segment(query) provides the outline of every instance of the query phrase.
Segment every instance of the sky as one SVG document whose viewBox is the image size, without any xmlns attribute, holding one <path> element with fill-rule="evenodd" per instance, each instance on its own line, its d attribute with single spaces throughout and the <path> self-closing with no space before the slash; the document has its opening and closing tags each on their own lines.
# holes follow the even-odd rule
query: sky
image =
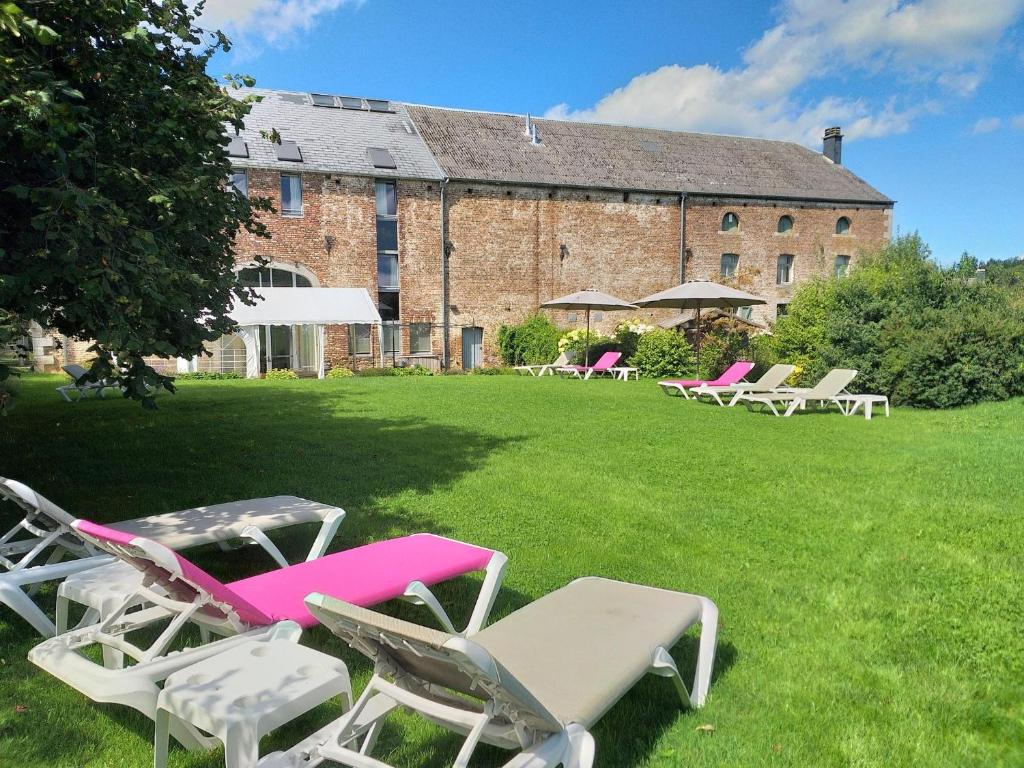
<svg viewBox="0 0 1024 768">
<path fill-rule="evenodd" d="M 1024 0 L 799 0 L 718 2 L 589 0 L 436 0 L 207 0 L 201 25 L 226 31 L 235 47 L 211 61 L 210 74 L 247 73 L 262 87 L 375 97 L 423 104 L 789 140 L 820 150 L 824 127 L 843 127 L 843 164 L 897 202 L 894 221 L 898 232 L 919 231 L 940 262 L 950 263 L 966 251 L 983 260 L 1024 257 Z"/>
</svg>

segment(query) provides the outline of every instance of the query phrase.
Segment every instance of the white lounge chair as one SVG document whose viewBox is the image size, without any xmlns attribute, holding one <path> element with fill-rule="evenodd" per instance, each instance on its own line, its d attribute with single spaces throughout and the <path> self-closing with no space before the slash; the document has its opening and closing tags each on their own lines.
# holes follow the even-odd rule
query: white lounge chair
<svg viewBox="0 0 1024 768">
<path fill-rule="evenodd" d="M 127 596 L 136 591 L 142 580 L 138 571 L 91 546 L 73 531 L 74 516 L 20 482 L 0 477 L 0 503 L 5 498 L 20 508 L 23 518 L 0 538 L 0 603 L 9 606 L 46 638 L 55 635 L 56 626 L 31 598 L 40 584 L 65 579 L 81 572 L 103 566 L 103 600 L 115 595 Z M 213 543 L 226 547 L 229 540 L 242 539 L 258 544 L 279 564 L 286 564 L 285 557 L 263 532 L 295 525 L 315 523 L 321 526 L 306 559 L 320 558 L 334 537 L 346 513 L 340 508 L 292 496 L 277 496 L 207 506 L 139 518 L 111 525 L 117 530 L 150 537 L 176 550 Z M 85 620 L 98 619 L 93 601 L 78 599 L 94 610 Z"/>
<path fill-rule="evenodd" d="M 568 350 L 561 353 L 552 363 L 540 365 L 527 365 L 515 366 L 514 369 L 518 374 L 528 374 L 532 376 L 540 377 L 549 374 L 554 375 L 556 369 L 562 367 L 570 365 L 575 356 L 575 350 Z"/>
<path fill-rule="evenodd" d="M 65 401 L 72 402 L 71 393 L 76 395 L 76 401 L 91 394 L 104 398 L 106 389 L 119 389 L 117 384 L 106 381 L 88 381 L 84 378 L 89 372 L 77 363 L 61 366 L 65 373 L 72 378 L 72 382 L 55 388 L 56 390 Z"/>
<path fill-rule="evenodd" d="M 505 768 L 590 768 L 596 748 L 589 729 L 648 672 L 671 678 L 685 704 L 702 707 L 709 686 L 716 644 L 717 607 L 706 597 L 591 577 L 580 579 L 520 609 L 474 635 L 461 637 L 402 621 L 318 594 L 307 597 L 307 605 L 325 626 L 376 663 L 374 674 L 352 710 L 287 751 L 267 755 L 259 764 L 260 768 L 309 768 L 330 761 L 357 768 L 387 768 L 370 754 L 386 716 L 402 706 L 466 737 L 453 766 L 466 768 L 479 742 L 518 751 Z M 696 623 L 702 624 L 694 683 L 688 691 L 668 650 Z"/>
<path fill-rule="evenodd" d="M 824 407 L 834 403 L 845 416 L 847 408 L 841 398 L 849 394 L 844 390 L 856 376 L 858 371 L 850 369 L 833 369 L 820 380 L 813 388 L 780 390 L 768 393 L 739 394 L 735 400 L 743 403 L 750 409 L 755 405 L 765 406 L 776 416 L 790 416 L 798 409 L 803 409 L 809 404 L 817 404 Z M 785 407 L 781 414 L 779 408 Z"/>
<path fill-rule="evenodd" d="M 771 392 L 782 386 L 785 381 L 795 370 L 795 366 L 784 364 L 776 364 L 770 367 L 756 382 L 740 382 L 728 385 L 718 385 L 707 383 L 690 390 L 690 394 L 696 397 L 706 395 L 710 397 L 722 407 L 727 404 L 722 400 L 723 396 L 732 396 L 727 405 L 735 405 L 739 394 L 762 393 Z"/>
<path fill-rule="evenodd" d="M 27 654 L 30 661 L 94 701 L 130 706 L 154 719 L 162 681 L 169 675 L 209 656 L 206 647 L 211 634 L 255 638 L 274 632 L 281 623 L 297 629 L 318 623 L 302 599 L 311 592 L 329 591 L 364 607 L 397 598 L 427 607 L 453 636 L 456 629 L 428 586 L 466 574 L 482 570 L 485 575 L 465 633 L 472 633 L 484 626 L 502 580 L 507 558 L 500 552 L 429 534 L 418 534 L 376 542 L 224 584 L 177 553 L 150 539 L 78 519 L 72 526 L 84 538 L 145 574 L 145 581 L 123 607 L 97 624 L 78 628 L 41 642 Z M 196 648 L 173 650 L 188 623 L 199 627 L 202 644 Z M 182 725 L 185 732 L 173 734 L 187 747 L 205 748 L 208 742 Z M 85 651 L 102 650 L 103 664 L 95 663 Z M 124 668 L 125 656 L 135 663 Z M 221 640 L 221 648 L 234 646 Z"/>
</svg>

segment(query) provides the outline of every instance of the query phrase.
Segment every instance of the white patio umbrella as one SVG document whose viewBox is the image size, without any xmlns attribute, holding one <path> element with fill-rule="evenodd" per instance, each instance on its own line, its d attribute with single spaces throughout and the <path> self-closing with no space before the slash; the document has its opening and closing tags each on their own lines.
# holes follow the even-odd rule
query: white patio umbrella
<svg viewBox="0 0 1024 768">
<path fill-rule="evenodd" d="M 592 288 L 570 294 L 542 303 L 541 307 L 548 308 L 586 311 L 585 365 L 589 365 L 589 338 L 591 310 L 616 311 L 621 310 L 636 309 L 636 306 L 606 293 Z"/>
<path fill-rule="evenodd" d="M 690 309 L 696 309 L 696 361 L 699 372 L 700 340 L 700 313 L 703 308 L 735 308 L 759 304 L 767 304 L 765 300 L 737 289 L 705 280 L 691 280 L 677 286 L 636 301 L 637 306 L 646 307 Z"/>
</svg>

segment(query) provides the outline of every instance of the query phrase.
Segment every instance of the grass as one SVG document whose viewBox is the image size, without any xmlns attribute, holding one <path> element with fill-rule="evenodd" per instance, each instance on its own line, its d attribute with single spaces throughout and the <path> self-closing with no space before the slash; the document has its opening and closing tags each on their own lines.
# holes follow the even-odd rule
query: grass
<svg viewBox="0 0 1024 768">
<path fill-rule="evenodd" d="M 1024 409 L 1018 400 L 949 412 L 895 411 L 890 420 L 807 414 L 788 419 L 668 399 L 653 384 L 474 377 L 277 382 L 188 382 L 154 414 L 119 399 L 68 404 L 57 401 L 54 376 L 24 380 L 15 412 L 0 422 L 0 474 L 23 480 L 80 515 L 104 521 L 237 498 L 290 493 L 340 505 L 349 511 L 337 548 L 425 529 L 505 551 L 511 562 L 496 617 L 581 575 L 595 574 L 709 595 L 722 611 L 719 653 L 708 705 L 697 713 L 680 709 L 668 681 L 650 676 L 620 702 L 595 730 L 599 766 L 1024 766 L 1024 549 L 1022 545 Z M 0 766 L 150 766 L 152 725 L 124 709 L 95 706 L 26 663 L 25 654 L 36 641 L 25 624 L 0 610 Z M 404 715 L 382 734 L 379 755 L 411 768 L 441 765 L 455 757 L 458 740 Z M 196 560 L 227 576 L 269 567 L 251 551 L 226 555 L 197 551 Z M 306 644 L 344 656 L 359 690 L 370 670 L 367 663 L 318 628 L 304 635 Z M 327 707 L 269 738 L 263 749 L 284 747 L 336 712 Z M 177 752 L 171 758 L 177 768 L 222 766 L 221 755 Z M 469 586 L 457 585 L 441 593 L 462 618 L 468 613 Z M 509 753 L 485 749 L 477 765 L 500 765 Z M 285 538 L 293 554 L 309 537 Z M 678 660 L 692 664 L 692 646 L 683 646 Z M 402 615 L 426 617 L 403 604 Z"/>
</svg>

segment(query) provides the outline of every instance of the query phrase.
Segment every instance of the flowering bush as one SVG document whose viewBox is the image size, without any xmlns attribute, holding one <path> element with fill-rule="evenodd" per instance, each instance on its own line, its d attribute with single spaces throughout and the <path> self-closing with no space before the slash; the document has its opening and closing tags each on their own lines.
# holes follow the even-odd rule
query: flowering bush
<svg viewBox="0 0 1024 768">
<path fill-rule="evenodd" d="M 657 330 L 656 326 L 637 322 L 625 321 L 617 324 L 614 337 L 616 344 L 617 350 L 622 353 L 623 359 L 627 359 L 631 357 L 635 354 L 638 342 L 641 336 L 652 331 Z"/>
<path fill-rule="evenodd" d="M 587 333 L 586 329 L 573 329 L 562 335 L 558 342 L 558 348 L 559 352 L 563 352 L 567 350 L 572 350 L 578 353 L 582 352 L 586 345 Z M 606 343 L 612 339 L 595 330 L 591 329 L 589 333 L 589 341 L 591 348 L 598 344 Z"/>
<path fill-rule="evenodd" d="M 286 369 L 274 369 L 266 371 L 265 380 L 294 380 L 299 378 L 297 374 L 294 370 Z"/>
</svg>

